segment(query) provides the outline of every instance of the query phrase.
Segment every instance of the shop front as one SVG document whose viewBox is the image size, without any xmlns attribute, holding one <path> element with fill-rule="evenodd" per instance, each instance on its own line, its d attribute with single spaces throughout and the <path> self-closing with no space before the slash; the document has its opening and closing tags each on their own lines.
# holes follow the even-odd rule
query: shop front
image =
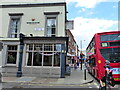
<svg viewBox="0 0 120 90">
<path fill-rule="evenodd" d="M 65 69 L 65 62 L 66 54 L 67 46 L 66 48 L 67 44 L 66 46 L 67 37 L 25 37 L 24 40 L 24 48 L 23 52 L 22 71 L 23 75 L 27 75 L 29 76 L 34 75 L 41 76 L 46 77 L 44 76 L 51 77 L 64 77 Z"/>
</svg>

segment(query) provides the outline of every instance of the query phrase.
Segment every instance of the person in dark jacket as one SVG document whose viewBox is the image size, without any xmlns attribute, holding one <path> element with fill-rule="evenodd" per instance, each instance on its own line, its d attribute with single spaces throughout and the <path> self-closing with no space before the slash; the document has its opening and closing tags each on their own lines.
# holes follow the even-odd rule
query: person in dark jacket
<svg viewBox="0 0 120 90">
<path fill-rule="evenodd" d="M 106 85 L 109 85 L 111 89 L 112 88 L 115 86 L 115 82 L 112 76 L 112 67 L 108 64 L 110 63 L 107 59 L 105 63 L 106 63 L 105 69 L 105 73 L 106 71 L 105 75 L 100 81 L 101 90 L 105 90 L 106 89 Z"/>
</svg>

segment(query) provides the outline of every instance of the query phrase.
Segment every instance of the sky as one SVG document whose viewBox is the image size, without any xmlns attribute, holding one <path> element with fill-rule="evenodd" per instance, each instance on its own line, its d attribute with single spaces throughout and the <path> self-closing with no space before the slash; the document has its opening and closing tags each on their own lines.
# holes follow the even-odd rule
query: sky
<svg viewBox="0 0 120 90">
<path fill-rule="evenodd" d="M 80 43 L 82 40 L 82 46 L 83 50 L 85 50 L 95 33 L 97 33 L 109 31 L 118 31 L 118 3 L 120 0 L 66 0 L 67 4 L 67 12 L 68 10 L 67 19 L 70 20 L 74 20 L 74 29 L 70 31 L 72 32 L 80 50 L 81 43 Z M 23 2 L 30 1 L 43 1 L 44 3 L 44 0 L 18 0 L 21 1 L 25 1 Z M 8 0 L 3 0 L 4 1 L 10 1 Z M 13 0 L 11 1 L 15 1 L 17 0 Z M 61 0 L 63 1 L 65 0 Z M 3 1 L 1 0 L 0 1 Z"/>
<path fill-rule="evenodd" d="M 68 10 L 67 19 L 70 20 L 74 20 L 74 29 L 72 30 L 71 31 L 74 36 L 75 39 L 79 47 L 80 50 L 81 43 L 82 45 L 82 50 L 85 50 L 95 33 L 105 32 L 112 31 L 118 31 L 118 4 L 119 0 L 66 0 L 67 4 L 67 12 Z M 81 42 L 82 40 L 82 43 Z"/>
</svg>

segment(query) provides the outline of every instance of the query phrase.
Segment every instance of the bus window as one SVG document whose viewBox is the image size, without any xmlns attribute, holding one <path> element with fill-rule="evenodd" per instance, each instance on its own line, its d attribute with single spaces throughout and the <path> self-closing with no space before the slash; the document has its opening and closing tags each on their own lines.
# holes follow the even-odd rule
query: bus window
<svg viewBox="0 0 120 90">
<path fill-rule="evenodd" d="M 105 49 L 100 49 L 101 54 L 105 60 L 109 60 L 111 63 L 115 63 L 120 62 L 120 48 L 107 48 Z"/>
<path fill-rule="evenodd" d="M 97 65 L 95 63 L 95 58 L 92 58 L 91 61 L 92 66 L 93 66 Z"/>
<path fill-rule="evenodd" d="M 101 41 L 111 41 L 116 40 L 120 40 L 120 34 L 112 34 L 108 35 L 101 35 L 100 37 Z"/>
<path fill-rule="evenodd" d="M 96 65 L 95 60 L 95 58 L 91 58 L 90 60 L 89 58 L 89 62 L 90 66 L 95 66 Z"/>
</svg>

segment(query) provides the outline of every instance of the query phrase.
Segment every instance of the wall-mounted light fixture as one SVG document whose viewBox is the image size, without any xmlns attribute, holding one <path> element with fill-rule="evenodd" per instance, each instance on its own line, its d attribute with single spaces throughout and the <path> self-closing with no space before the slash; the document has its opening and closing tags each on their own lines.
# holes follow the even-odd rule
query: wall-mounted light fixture
<svg viewBox="0 0 120 90">
<path fill-rule="evenodd" d="M 33 37 L 33 34 L 30 34 L 31 37 Z"/>
</svg>

